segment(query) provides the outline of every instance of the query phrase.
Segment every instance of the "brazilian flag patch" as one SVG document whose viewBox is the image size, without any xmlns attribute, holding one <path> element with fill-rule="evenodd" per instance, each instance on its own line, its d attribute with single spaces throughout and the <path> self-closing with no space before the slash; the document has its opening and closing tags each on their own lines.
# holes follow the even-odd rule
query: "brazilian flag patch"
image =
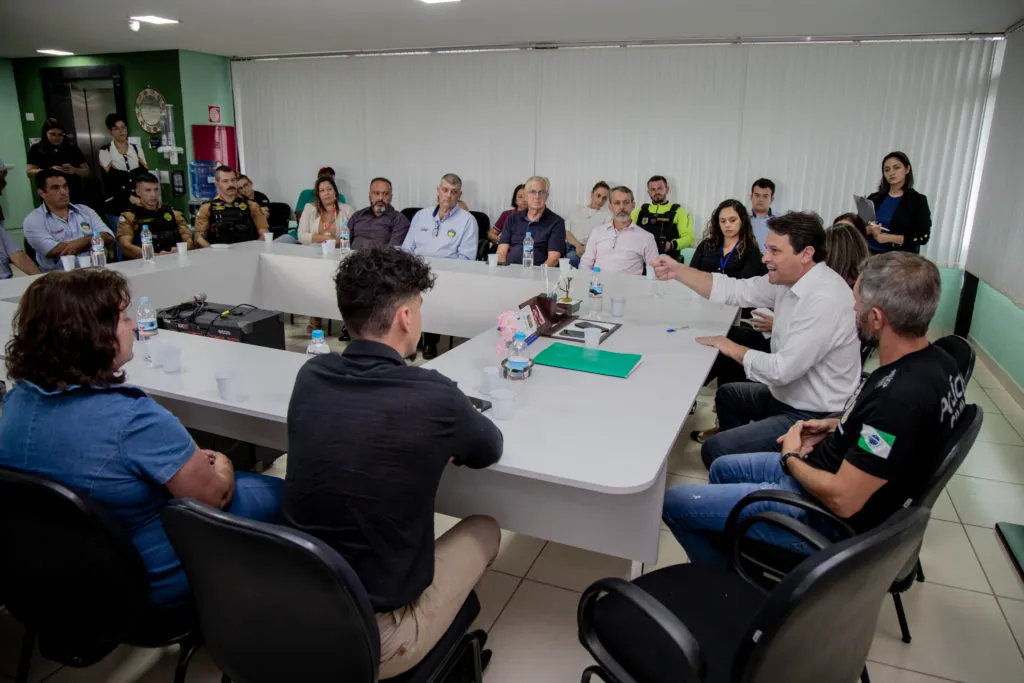
<svg viewBox="0 0 1024 683">
<path fill-rule="evenodd" d="M 895 436 L 866 424 L 864 424 L 861 430 L 858 445 L 862 449 L 883 459 L 887 459 L 895 442 Z"/>
</svg>

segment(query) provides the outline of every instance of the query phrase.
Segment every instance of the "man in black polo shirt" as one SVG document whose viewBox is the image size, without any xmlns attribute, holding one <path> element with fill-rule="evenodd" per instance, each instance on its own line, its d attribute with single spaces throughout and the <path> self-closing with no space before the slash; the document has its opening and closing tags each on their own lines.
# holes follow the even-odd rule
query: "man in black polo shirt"
<svg viewBox="0 0 1024 683">
<path fill-rule="evenodd" d="M 563 218 L 548 209 L 546 203 L 549 193 L 549 181 L 545 177 L 533 176 L 524 184 L 528 209 L 512 214 L 508 219 L 501 233 L 497 254 L 499 263 L 523 264 L 523 241 L 529 231 L 534 242 L 534 266 L 546 263 L 549 267 L 558 266 L 559 260 L 565 252 L 565 223 Z"/>
<path fill-rule="evenodd" d="M 483 469 L 501 458 L 503 435 L 488 418 L 478 413 L 455 383 L 435 371 L 405 365 L 404 358 L 415 353 L 422 326 L 421 293 L 432 288 L 434 279 L 426 262 L 406 252 L 385 247 L 374 247 L 355 252 L 341 262 L 335 280 L 339 309 L 354 339 L 342 354 L 321 355 L 306 362 L 297 377 L 288 411 L 289 461 L 284 494 L 284 515 L 289 523 L 327 542 L 351 564 L 370 596 L 380 630 L 382 679 L 402 674 L 420 662 L 447 630 L 467 597 L 497 553 L 501 538 L 497 522 L 488 516 L 471 516 L 434 541 L 434 501 L 440 477 L 448 463 Z"/>
<path fill-rule="evenodd" d="M 748 493 L 766 488 L 792 491 L 819 501 L 859 533 L 876 527 L 917 495 L 938 467 L 943 450 L 965 409 L 965 383 L 955 360 L 940 348 L 930 345 L 925 335 L 940 298 L 941 284 L 937 266 L 919 256 L 904 252 L 892 252 L 866 260 L 854 290 L 858 330 L 863 338 L 877 340 L 881 365 L 862 384 L 839 417 L 798 422 L 780 438 L 782 456 L 774 452 L 723 456 L 712 462 L 708 484 L 676 486 L 667 492 L 662 516 L 692 562 L 726 564 L 715 544 L 715 534 L 722 531 L 732 507 Z M 757 524 L 748 534 L 760 540 L 807 553 L 809 547 L 785 531 Z M 761 503 L 746 507 L 745 515 L 772 510 L 808 522 L 806 512 L 783 504 Z"/>
</svg>

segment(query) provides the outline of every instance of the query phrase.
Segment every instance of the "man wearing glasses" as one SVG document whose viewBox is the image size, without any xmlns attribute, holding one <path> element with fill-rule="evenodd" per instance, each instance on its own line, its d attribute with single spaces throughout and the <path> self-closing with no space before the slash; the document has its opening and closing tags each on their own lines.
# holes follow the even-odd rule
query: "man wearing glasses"
<svg viewBox="0 0 1024 683">
<path fill-rule="evenodd" d="M 422 257 L 447 258 L 463 260 L 474 260 L 477 251 L 478 233 L 477 222 L 470 212 L 459 207 L 462 190 L 462 179 L 452 172 L 443 176 L 437 189 L 437 206 L 421 209 L 413 218 L 402 245 L 403 250 Z M 428 360 L 437 357 L 438 334 L 424 333 L 423 357 Z"/>
<path fill-rule="evenodd" d="M 591 232 L 586 251 L 580 262 L 580 269 L 592 270 L 596 266 L 604 273 L 618 272 L 639 275 L 645 274 L 645 265 L 652 262 L 658 255 L 658 247 L 652 234 L 634 224 L 631 217 L 635 204 L 633 192 L 624 185 L 612 189 L 610 196 L 610 209 L 612 213 L 612 221 L 604 226 L 596 228 Z"/>
<path fill-rule="evenodd" d="M 564 219 L 546 207 L 546 202 L 549 195 L 549 182 L 547 178 L 536 176 L 529 178 L 525 185 L 527 209 L 513 214 L 508 219 L 501 233 L 497 254 L 499 263 L 522 264 L 523 242 L 528 231 L 534 242 L 535 265 L 544 263 L 550 267 L 558 265 L 560 259 L 565 252 L 566 232 Z"/>
</svg>

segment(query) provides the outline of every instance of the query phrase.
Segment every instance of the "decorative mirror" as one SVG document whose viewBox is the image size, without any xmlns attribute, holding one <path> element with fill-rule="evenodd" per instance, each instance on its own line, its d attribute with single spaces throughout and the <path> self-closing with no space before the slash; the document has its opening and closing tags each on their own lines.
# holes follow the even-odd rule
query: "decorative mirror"
<svg viewBox="0 0 1024 683">
<path fill-rule="evenodd" d="M 140 126 L 147 132 L 151 134 L 156 134 L 161 132 L 163 128 L 166 109 L 166 100 L 160 92 L 151 88 L 145 88 L 138 93 L 135 103 L 135 115 Z"/>
</svg>

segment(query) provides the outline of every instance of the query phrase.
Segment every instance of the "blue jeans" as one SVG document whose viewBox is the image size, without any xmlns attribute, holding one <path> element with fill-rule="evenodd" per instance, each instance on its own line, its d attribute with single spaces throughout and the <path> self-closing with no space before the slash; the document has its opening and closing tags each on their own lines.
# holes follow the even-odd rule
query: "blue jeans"
<svg viewBox="0 0 1024 683">
<path fill-rule="evenodd" d="M 275 242 L 286 244 L 300 244 L 299 240 L 288 233 L 284 233 L 273 240 Z"/>
<path fill-rule="evenodd" d="M 570 265 L 575 268 L 578 268 L 580 264 L 581 258 L 578 254 L 575 247 L 567 244 L 565 257 L 569 259 Z"/>
<path fill-rule="evenodd" d="M 714 546 L 714 541 L 721 541 L 727 518 L 735 505 L 746 495 L 757 490 L 774 489 L 805 494 L 798 482 L 781 470 L 779 453 L 767 452 L 725 456 L 715 461 L 710 469 L 709 484 L 682 484 L 667 491 L 663 507 L 663 520 L 686 552 L 691 562 L 729 567 L 729 560 Z M 744 536 L 784 547 L 797 552 L 809 553 L 813 550 L 810 545 L 780 528 L 756 523 Z M 764 502 L 748 506 L 740 517 L 766 511 L 776 511 L 807 523 L 806 511 L 779 503 Z"/>
<path fill-rule="evenodd" d="M 720 387 L 716 393 L 715 400 L 720 432 L 703 443 L 701 451 L 702 462 L 710 469 L 714 461 L 725 455 L 779 451 L 781 447 L 776 440 L 788 431 L 797 421 L 827 417 L 830 413 L 796 409 L 775 399 L 766 385 L 753 382 L 735 382 Z"/>
</svg>

